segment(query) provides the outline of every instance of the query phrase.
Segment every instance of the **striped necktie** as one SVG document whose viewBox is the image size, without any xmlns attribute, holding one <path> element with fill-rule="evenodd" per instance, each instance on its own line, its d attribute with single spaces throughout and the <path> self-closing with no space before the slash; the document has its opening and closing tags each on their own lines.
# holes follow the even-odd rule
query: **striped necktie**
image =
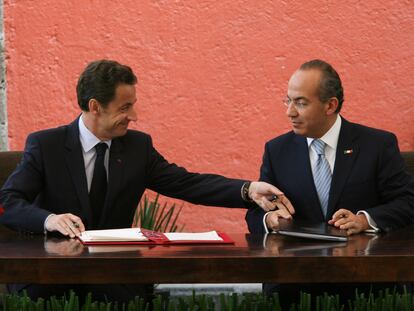
<svg viewBox="0 0 414 311">
<path fill-rule="evenodd" d="M 311 144 L 318 157 L 316 164 L 312 169 L 315 186 L 317 191 L 323 214 L 325 218 L 327 213 L 330 187 L 331 183 L 331 172 L 329 164 L 325 156 L 325 148 L 326 144 L 320 139 L 314 139 Z"/>
</svg>

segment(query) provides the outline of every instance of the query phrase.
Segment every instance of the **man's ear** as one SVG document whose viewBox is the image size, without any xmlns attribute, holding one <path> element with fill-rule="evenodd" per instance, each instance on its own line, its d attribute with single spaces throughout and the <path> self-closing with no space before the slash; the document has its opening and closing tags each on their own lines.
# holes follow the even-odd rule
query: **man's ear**
<svg viewBox="0 0 414 311">
<path fill-rule="evenodd" d="M 90 112 L 95 115 L 100 113 L 101 109 L 101 107 L 99 103 L 96 99 L 90 99 L 88 103 L 89 112 Z"/>
<path fill-rule="evenodd" d="M 331 97 L 327 102 L 327 106 L 326 113 L 327 115 L 331 115 L 335 113 L 338 107 L 339 103 L 338 99 L 335 97 Z"/>
</svg>

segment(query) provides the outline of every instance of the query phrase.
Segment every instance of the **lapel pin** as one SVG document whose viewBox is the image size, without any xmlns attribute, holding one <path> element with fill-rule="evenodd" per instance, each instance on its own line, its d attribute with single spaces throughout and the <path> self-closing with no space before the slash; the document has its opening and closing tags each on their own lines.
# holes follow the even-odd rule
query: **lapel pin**
<svg viewBox="0 0 414 311">
<path fill-rule="evenodd" d="M 118 158 L 117 161 L 120 165 L 122 162 L 122 160 Z"/>
<path fill-rule="evenodd" d="M 352 154 L 353 153 L 353 149 L 348 149 L 344 150 L 344 152 L 345 156 L 347 154 Z"/>
</svg>

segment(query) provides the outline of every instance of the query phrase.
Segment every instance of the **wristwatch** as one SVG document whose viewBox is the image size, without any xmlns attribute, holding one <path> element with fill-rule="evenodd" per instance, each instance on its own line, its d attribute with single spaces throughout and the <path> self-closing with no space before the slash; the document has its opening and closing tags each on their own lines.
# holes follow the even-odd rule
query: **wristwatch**
<svg viewBox="0 0 414 311">
<path fill-rule="evenodd" d="M 241 190 L 241 195 L 243 200 L 247 202 L 253 202 L 249 195 L 249 188 L 251 183 L 252 182 L 248 181 L 244 183 Z"/>
</svg>

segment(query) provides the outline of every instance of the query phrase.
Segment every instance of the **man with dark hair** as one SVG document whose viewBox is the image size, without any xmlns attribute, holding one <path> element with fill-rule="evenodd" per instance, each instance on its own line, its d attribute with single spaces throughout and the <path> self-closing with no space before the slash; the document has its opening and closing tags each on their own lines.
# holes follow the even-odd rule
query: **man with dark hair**
<svg viewBox="0 0 414 311">
<path fill-rule="evenodd" d="M 260 180 L 270 183 L 278 187 L 290 200 L 295 208 L 293 215 L 285 209 L 266 212 L 256 208 L 248 210 L 246 219 L 250 232 L 263 233 L 278 229 L 280 218 L 291 218 L 314 223 L 326 222 L 347 231 L 348 235 L 368 231 L 389 231 L 414 223 L 414 178 L 406 170 L 399 149 L 395 134 L 349 122 L 339 115 L 344 97 L 342 84 L 338 74 L 329 64 L 321 60 L 312 60 L 302 65 L 289 79 L 287 97 L 284 101 L 293 130 L 266 143 L 260 175 Z M 345 293 L 347 288 L 351 297 L 356 285 L 348 286 L 344 284 L 335 286 L 331 284 L 314 286 L 309 285 L 278 285 L 265 284 L 264 289 L 267 293 L 278 290 L 282 299 L 298 298 L 300 289 L 321 295 L 324 291 Z"/>
<path fill-rule="evenodd" d="M 103 106 L 107 107 L 108 103 L 115 97 L 116 88 L 119 84 L 134 85 L 137 83 L 137 79 L 132 70 L 129 66 L 123 65 L 113 61 L 107 60 L 93 61 L 88 65 L 80 76 L 76 87 L 78 103 L 82 111 L 89 112 L 89 101 L 94 98 Z"/>
<path fill-rule="evenodd" d="M 267 211 L 275 206 L 270 200 L 271 196 L 277 195 L 276 205 L 281 209 L 294 210 L 289 201 L 276 187 L 263 182 L 252 182 L 227 178 L 218 175 L 191 173 L 182 168 L 168 162 L 154 149 L 150 135 L 128 129 L 129 123 L 137 120 L 135 109 L 136 95 L 135 86 L 137 79 L 131 69 L 114 61 L 100 60 L 89 64 L 79 78 L 77 87 L 78 103 L 83 113 L 71 124 L 57 128 L 33 133 L 28 136 L 22 162 L 11 175 L 0 192 L 0 203 L 4 208 L 4 212 L 0 217 L 0 223 L 16 230 L 38 233 L 57 232 L 73 238 L 86 229 L 130 228 L 137 205 L 144 191 L 148 188 L 165 195 L 198 204 L 229 207 L 243 207 L 246 202 L 254 201 Z M 127 301 L 144 292 L 142 287 L 135 284 L 121 285 L 47 285 L 20 284 L 8 287 L 15 292 L 25 289 L 32 298 L 60 295 L 70 288 L 75 288 L 80 296 L 91 290 L 97 299 L 108 298 L 115 301 Z"/>
<path fill-rule="evenodd" d="M 299 67 L 300 71 L 312 70 L 312 69 L 321 71 L 321 76 L 319 84 L 318 93 L 319 100 L 323 103 L 327 102 L 330 98 L 335 97 L 338 101 L 338 106 L 334 113 L 339 113 L 342 107 L 344 99 L 342 84 L 339 76 L 335 69 L 329 64 L 322 60 L 317 59 L 306 62 Z"/>
</svg>

